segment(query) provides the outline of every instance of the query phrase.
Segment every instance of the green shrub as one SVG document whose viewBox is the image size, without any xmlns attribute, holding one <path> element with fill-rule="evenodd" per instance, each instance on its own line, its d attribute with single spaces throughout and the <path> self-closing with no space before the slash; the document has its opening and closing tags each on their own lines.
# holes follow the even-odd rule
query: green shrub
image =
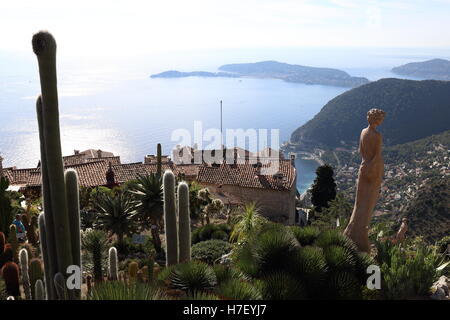
<svg viewBox="0 0 450 320">
<path fill-rule="evenodd" d="M 298 276 L 302 281 L 306 288 L 308 293 L 308 297 L 312 299 L 320 298 L 326 285 L 326 281 L 328 269 L 324 254 L 322 248 L 310 246 L 305 246 L 298 250 L 294 257 L 295 259 L 294 263 L 290 264 L 293 268 L 290 273 Z"/>
<path fill-rule="evenodd" d="M 343 235 L 340 231 L 336 230 L 327 230 L 320 233 L 314 243 L 317 246 L 323 248 L 334 245 L 343 247 L 347 249 L 351 252 L 357 252 L 357 249 L 354 243 L 350 239 Z"/>
<path fill-rule="evenodd" d="M 302 246 L 311 245 L 312 245 L 315 240 L 316 240 L 320 233 L 320 231 L 318 228 L 310 226 L 302 227 L 294 226 L 290 228 L 298 241 Z"/>
<path fill-rule="evenodd" d="M 381 263 L 382 287 L 383 296 L 387 299 L 402 299 L 415 298 L 427 295 L 429 290 L 432 285 L 439 277 L 441 272 L 436 269 L 442 261 L 442 257 L 430 248 L 424 245 L 419 245 L 413 252 L 397 246 L 390 247 L 382 257 L 386 260 Z M 383 245 L 386 247 L 391 245 Z"/>
<path fill-rule="evenodd" d="M 330 274 L 330 278 L 328 280 L 328 289 L 326 293 L 328 299 L 356 300 L 362 298 L 362 286 L 357 278 L 353 273 L 345 271 L 338 271 Z"/>
<path fill-rule="evenodd" d="M 229 241 L 229 236 L 231 232 L 231 227 L 227 224 L 206 224 L 206 225 L 197 229 L 192 232 L 191 240 L 193 244 L 213 239 L 219 239 L 225 241 Z"/>
<path fill-rule="evenodd" d="M 151 256 L 155 254 L 154 246 L 152 241 L 148 236 L 143 244 L 134 244 L 131 237 L 124 237 L 121 242 L 117 241 L 112 245 L 117 248 L 119 257 L 123 259 L 125 257 L 143 258 Z"/>
<path fill-rule="evenodd" d="M 340 246 L 333 245 L 325 248 L 324 253 L 327 264 L 330 270 L 335 271 L 348 271 L 352 272 L 355 271 L 356 261 L 355 261 L 353 253 L 349 250 L 345 248 Z"/>
<path fill-rule="evenodd" d="M 184 298 L 183 296 L 183 300 L 220 300 L 218 296 L 214 294 L 207 292 L 199 291 L 195 291 L 193 292 L 189 292 Z"/>
<path fill-rule="evenodd" d="M 219 286 L 216 290 L 216 294 L 223 299 L 232 300 L 260 300 L 262 297 L 260 292 L 258 288 L 252 284 L 248 282 L 238 279 L 230 279 Z"/>
<path fill-rule="evenodd" d="M 256 271 L 260 277 L 269 273 L 284 270 L 288 270 L 296 251 L 301 247 L 290 230 L 282 225 L 274 224 L 269 224 L 264 226 L 256 238 L 249 242 L 248 249 L 250 251 L 252 259 L 257 269 Z"/>
<path fill-rule="evenodd" d="M 216 276 L 217 281 L 219 285 L 222 283 L 227 281 L 231 279 L 237 279 L 242 278 L 240 272 L 233 267 L 228 265 L 220 264 L 214 264 L 212 267 Z"/>
<path fill-rule="evenodd" d="M 208 240 L 197 243 L 193 245 L 191 251 L 192 259 L 202 261 L 209 264 L 212 264 L 218 259 L 224 255 L 229 253 L 231 251 L 232 247 L 230 243 L 220 240 Z"/>
<path fill-rule="evenodd" d="M 297 278 L 285 272 L 276 272 L 262 279 L 261 292 L 262 290 L 263 299 L 274 300 L 296 300 L 305 299 L 307 294 L 305 289 L 306 289 L 302 282 Z"/>
<path fill-rule="evenodd" d="M 228 241 L 229 237 L 229 235 L 225 232 L 221 230 L 217 230 L 213 232 L 211 236 L 211 239 L 215 239 L 224 241 Z"/>
<path fill-rule="evenodd" d="M 217 283 L 217 279 L 213 270 L 210 266 L 202 262 L 196 261 L 191 261 L 191 262 L 175 265 L 171 271 L 168 278 L 170 283 L 170 286 L 175 289 L 179 289 L 188 292 L 192 292 L 212 289 Z"/>
<path fill-rule="evenodd" d="M 439 253 L 443 254 L 445 253 L 447 249 L 450 244 L 450 236 L 446 236 L 444 237 L 435 244 L 438 246 Z M 450 254 L 450 252 L 447 252 L 447 254 Z"/>
<path fill-rule="evenodd" d="M 139 283 L 135 283 L 131 285 L 127 285 L 120 281 L 107 281 L 102 283 L 96 284 L 91 293 L 88 297 L 89 300 L 160 300 L 167 299 L 163 293 L 156 287 L 143 284 Z"/>
</svg>

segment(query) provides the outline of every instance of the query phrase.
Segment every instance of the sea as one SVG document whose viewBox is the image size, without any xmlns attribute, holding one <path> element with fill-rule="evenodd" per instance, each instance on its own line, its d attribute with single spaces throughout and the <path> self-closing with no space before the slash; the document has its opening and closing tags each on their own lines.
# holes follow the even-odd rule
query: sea
<svg viewBox="0 0 450 320">
<path fill-rule="evenodd" d="M 220 65 L 269 60 L 312 66 L 338 68 L 354 76 L 362 76 L 374 81 L 382 78 L 399 77 L 390 71 L 392 67 L 415 61 L 450 57 L 450 49 L 324 48 L 272 48 L 182 51 L 119 57 L 58 56 L 57 63 L 62 151 L 64 155 L 73 154 L 74 150 L 99 149 L 119 154 L 123 163 L 143 161 L 145 155 L 155 153 L 157 143 L 162 143 L 163 154 L 169 154 L 176 145 L 203 141 L 204 148 L 212 144 L 211 132 L 218 132 L 221 124 L 220 101 L 222 101 L 222 130 L 254 129 L 258 134 L 267 134 L 270 147 L 289 140 L 293 131 L 315 116 L 328 101 L 350 88 L 292 83 L 271 79 L 229 78 L 203 78 L 195 77 L 172 79 L 151 79 L 149 75 L 168 70 L 193 71 L 216 71 Z M 3 167 L 14 166 L 18 168 L 35 167 L 39 160 L 39 143 L 35 105 L 36 98 L 40 90 L 37 62 L 30 48 L 30 53 L 0 52 L 0 155 L 4 158 Z M 318 163 L 297 157 L 296 161 L 298 192 L 303 193 L 312 183 Z M 241 147 L 256 151 L 253 144 L 246 142 Z M 271 143 L 270 133 L 278 134 L 278 141 Z M 233 142 L 224 140 L 224 144 L 231 146 Z M 184 140 L 180 140 L 180 133 L 184 134 Z M 201 131 L 193 130 L 200 125 Z"/>
</svg>

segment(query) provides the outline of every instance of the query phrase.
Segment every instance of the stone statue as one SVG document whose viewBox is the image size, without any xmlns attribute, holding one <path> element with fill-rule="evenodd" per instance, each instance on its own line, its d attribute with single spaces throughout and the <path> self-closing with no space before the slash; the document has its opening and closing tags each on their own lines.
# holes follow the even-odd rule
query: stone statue
<svg viewBox="0 0 450 320">
<path fill-rule="evenodd" d="M 392 240 L 393 243 L 395 244 L 402 243 L 405 239 L 405 235 L 408 229 L 408 227 L 407 218 L 403 218 L 402 221 L 401 225 L 396 235 Z"/>
<path fill-rule="evenodd" d="M 385 111 L 378 109 L 372 109 L 367 112 L 368 127 L 363 129 L 360 136 L 359 147 L 359 151 L 362 157 L 362 161 L 359 170 L 356 191 L 355 205 L 349 223 L 345 229 L 344 234 L 354 241 L 359 251 L 370 253 L 370 246 L 368 236 L 368 228 L 374 208 L 379 197 L 380 189 L 384 171 L 384 165 L 382 155 L 382 135 L 375 129 L 383 122 L 385 115 Z"/>
</svg>

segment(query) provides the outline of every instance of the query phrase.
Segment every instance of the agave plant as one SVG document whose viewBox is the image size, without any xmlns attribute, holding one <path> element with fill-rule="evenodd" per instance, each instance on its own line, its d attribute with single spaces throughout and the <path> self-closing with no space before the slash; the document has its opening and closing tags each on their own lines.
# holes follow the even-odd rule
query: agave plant
<svg viewBox="0 0 450 320">
<path fill-rule="evenodd" d="M 260 214 L 260 210 L 253 201 L 252 203 L 246 204 L 238 214 L 233 217 L 232 222 L 234 224 L 233 229 L 230 236 L 231 241 L 243 242 L 253 233 L 257 232 L 262 225 L 268 221 Z"/>
<path fill-rule="evenodd" d="M 264 299 L 273 300 L 298 300 L 305 299 L 307 295 L 305 286 L 299 279 L 286 272 L 278 272 L 263 278 L 261 288 L 262 294 Z"/>
<path fill-rule="evenodd" d="M 302 246 L 312 245 L 319 235 L 321 231 L 317 228 L 312 226 L 310 226 L 301 227 L 295 226 L 290 227 L 290 228 L 296 238 Z"/>
<path fill-rule="evenodd" d="M 105 231 L 100 230 L 87 230 L 82 233 L 81 241 L 82 247 L 85 250 L 84 263 L 85 266 L 88 270 L 92 264 L 94 279 L 98 282 L 103 281 L 103 272 L 106 261 L 107 252 L 108 248 L 108 242 Z"/>
<path fill-rule="evenodd" d="M 132 284 L 128 285 L 120 281 L 108 281 L 97 285 L 92 289 L 91 293 L 88 297 L 89 300 L 167 300 L 168 298 L 161 290 L 154 286 L 149 285 L 136 282 Z"/>
<path fill-rule="evenodd" d="M 234 279 L 242 279 L 243 277 L 242 273 L 232 266 L 223 264 L 214 264 L 212 267 L 216 276 L 217 282 L 219 285 L 229 280 Z"/>
<path fill-rule="evenodd" d="M 349 272 L 345 271 L 331 273 L 328 282 L 328 289 L 326 292 L 328 299 L 357 300 L 362 298 L 362 291 L 361 284 L 356 277 L 354 273 Z"/>
<path fill-rule="evenodd" d="M 346 271 L 355 272 L 356 262 L 353 252 L 352 252 L 346 248 L 340 246 L 332 245 L 325 248 L 324 251 L 325 258 L 328 266 L 332 271 Z"/>
<path fill-rule="evenodd" d="M 183 300 L 220 300 L 218 296 L 214 294 L 208 292 L 200 291 L 196 291 L 192 292 L 189 292 L 184 298 L 183 296 Z"/>
<path fill-rule="evenodd" d="M 230 280 L 223 282 L 215 291 L 217 295 L 223 299 L 232 300 L 258 300 L 263 299 L 259 288 L 256 286 L 248 282 L 241 279 L 230 279 Z"/>
<path fill-rule="evenodd" d="M 119 190 L 116 195 L 108 193 L 100 193 L 97 199 L 96 206 L 99 213 L 96 226 L 117 235 L 119 243 L 122 243 L 124 236 L 132 234 L 136 231 L 136 226 L 134 218 L 136 213 L 134 204 L 129 194 Z"/>
<path fill-rule="evenodd" d="M 213 288 L 217 284 L 217 280 L 214 272 L 212 268 L 208 265 L 204 263 L 196 261 L 191 261 L 191 262 L 175 265 L 171 271 L 168 278 L 171 287 L 175 289 L 179 289 L 189 293 L 189 292 L 209 290 Z"/>
<path fill-rule="evenodd" d="M 152 173 L 149 175 L 143 176 L 139 176 L 134 183 L 130 184 L 128 192 L 130 192 L 136 203 L 136 213 L 135 217 L 141 227 L 142 230 L 151 230 L 154 245 L 157 252 L 161 252 L 161 241 L 159 236 L 160 232 L 160 224 L 163 214 L 163 200 L 162 177 Z"/>
</svg>

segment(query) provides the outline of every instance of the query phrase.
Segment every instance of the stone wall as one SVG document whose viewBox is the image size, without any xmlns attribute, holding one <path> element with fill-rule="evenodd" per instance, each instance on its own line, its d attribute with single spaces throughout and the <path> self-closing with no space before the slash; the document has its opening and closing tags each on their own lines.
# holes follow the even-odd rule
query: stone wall
<svg viewBox="0 0 450 320">
<path fill-rule="evenodd" d="M 274 221 L 292 225 L 295 223 L 295 201 L 296 191 L 295 187 L 288 191 L 281 191 L 253 188 L 246 188 L 238 186 L 228 185 L 223 185 L 219 189 L 217 185 L 201 183 L 202 187 L 207 187 L 211 192 L 216 193 L 228 194 L 235 198 L 240 199 L 242 203 L 256 202 L 261 211 L 262 215 Z"/>
</svg>

